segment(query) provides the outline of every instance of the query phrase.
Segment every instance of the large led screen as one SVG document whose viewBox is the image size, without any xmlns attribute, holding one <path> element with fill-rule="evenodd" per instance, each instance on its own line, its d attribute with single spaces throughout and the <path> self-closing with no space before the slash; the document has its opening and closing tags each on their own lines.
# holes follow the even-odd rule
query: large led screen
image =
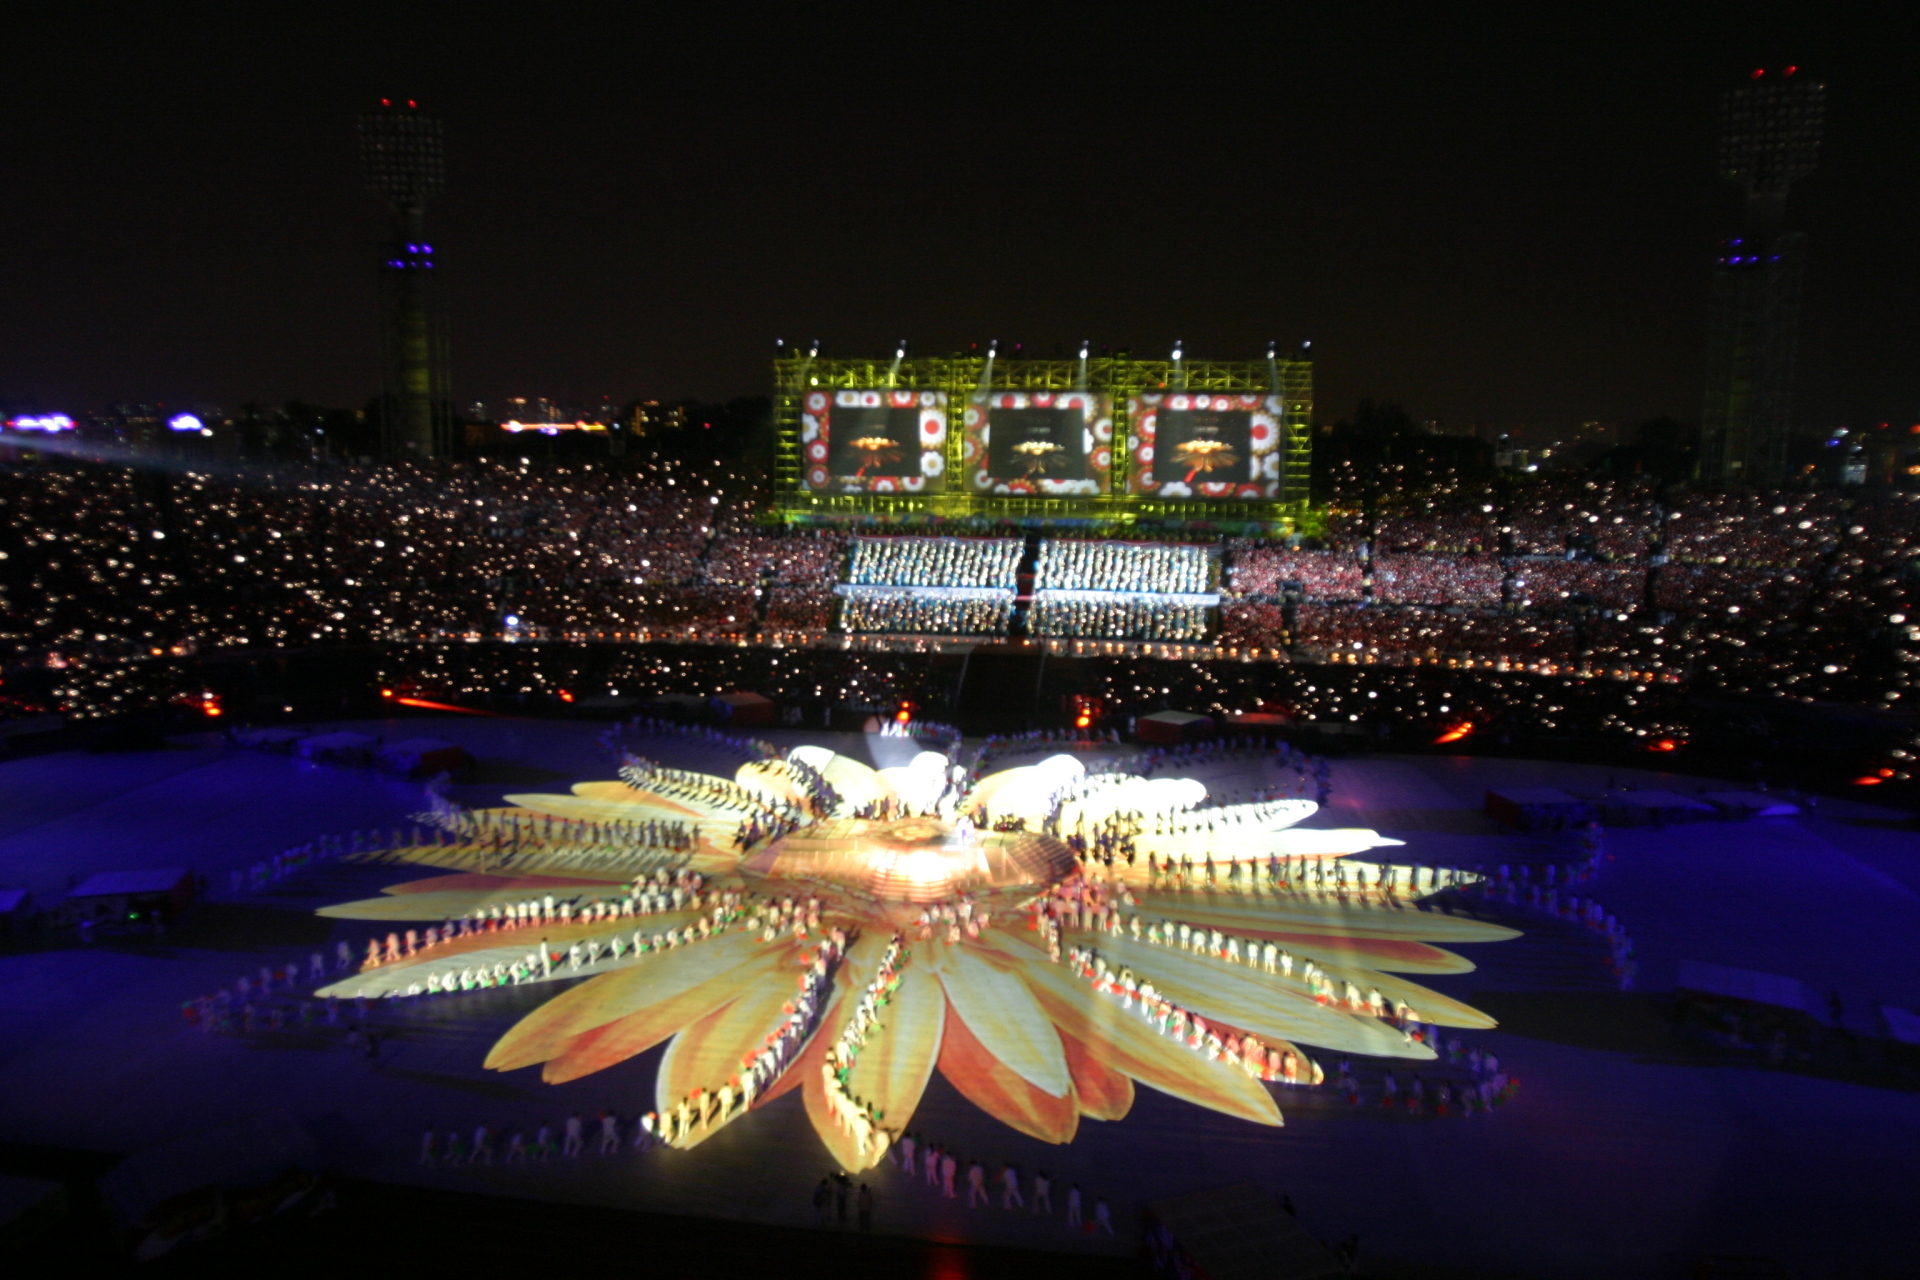
<svg viewBox="0 0 1920 1280">
<path fill-rule="evenodd" d="M 1061 495 L 1093 495 L 1109 492 L 1112 440 L 1111 404 L 1108 396 L 1083 392 L 995 392 L 971 399 L 964 418 L 963 454 L 971 490 L 977 493 Z"/>
<path fill-rule="evenodd" d="M 1282 480 L 1282 402 L 1279 396 L 1189 393 L 1144 394 L 1130 400 L 1132 467 L 1130 490 L 1135 493 L 1169 498 L 1254 499 L 1279 497 Z"/>
<path fill-rule="evenodd" d="M 944 487 L 947 399 L 944 391 L 850 390 L 810 391 L 802 403 L 801 440 L 807 489 L 849 493 L 938 492 Z"/>
</svg>

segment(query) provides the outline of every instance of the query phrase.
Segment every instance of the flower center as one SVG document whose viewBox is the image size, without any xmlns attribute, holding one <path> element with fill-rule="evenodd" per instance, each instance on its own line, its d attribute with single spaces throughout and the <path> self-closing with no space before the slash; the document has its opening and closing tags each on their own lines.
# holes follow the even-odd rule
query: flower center
<svg viewBox="0 0 1920 1280">
<path fill-rule="evenodd" d="M 840 819 L 822 822 L 782 837 L 749 857 L 742 870 L 776 879 L 825 881 L 882 902 L 919 903 L 941 901 L 966 893 L 1030 887 L 1039 889 L 1065 878 L 1075 869 L 1071 853 L 1062 841 L 1041 834 L 981 832 L 933 818 L 911 818 L 899 820 Z"/>
</svg>

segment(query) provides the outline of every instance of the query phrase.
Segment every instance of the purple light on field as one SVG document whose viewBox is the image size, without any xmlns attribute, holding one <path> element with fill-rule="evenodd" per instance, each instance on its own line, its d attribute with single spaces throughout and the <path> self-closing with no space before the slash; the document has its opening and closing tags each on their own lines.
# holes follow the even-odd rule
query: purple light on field
<svg viewBox="0 0 1920 1280">
<path fill-rule="evenodd" d="M 190 432 L 203 430 L 204 425 L 201 419 L 190 413 L 180 413 L 167 420 L 169 429 L 176 432 Z"/>
</svg>

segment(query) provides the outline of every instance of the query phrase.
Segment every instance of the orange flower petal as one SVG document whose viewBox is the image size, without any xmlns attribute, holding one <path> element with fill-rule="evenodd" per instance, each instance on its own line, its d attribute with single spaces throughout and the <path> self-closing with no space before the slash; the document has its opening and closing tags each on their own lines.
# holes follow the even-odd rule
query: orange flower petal
<svg viewBox="0 0 1920 1280">
<path fill-rule="evenodd" d="M 922 1096 L 939 1054 L 946 1011 L 945 991 L 933 974 L 911 964 L 901 971 L 901 982 L 892 999 L 880 1012 L 881 1024 L 857 1057 L 849 1086 L 853 1094 L 875 1106 L 886 1129 L 896 1132 L 906 1127 Z"/>
<path fill-rule="evenodd" d="M 948 1004 L 965 1020 L 972 1035 L 1000 1062 L 1038 1089 L 1060 1098 L 1069 1092 L 1071 1080 L 1056 1031 L 1012 966 L 999 967 L 983 958 L 983 953 L 998 955 L 970 945 L 946 946 L 928 943 L 933 967 L 944 988 Z"/>
<path fill-rule="evenodd" d="M 1421 1021 L 1462 1028 L 1491 1029 L 1497 1026 L 1497 1020 L 1481 1011 L 1422 985 L 1376 970 L 1350 969 L 1332 965 L 1323 965 L 1329 976 L 1342 982 L 1351 981 L 1364 994 L 1370 986 L 1377 987 L 1391 1004 L 1396 997 L 1411 1005 Z"/>
<path fill-rule="evenodd" d="M 872 1153 L 862 1153 L 851 1133 L 836 1120 L 827 1099 L 823 1074 L 824 1058 L 823 1054 L 809 1056 L 809 1061 L 795 1064 L 789 1075 L 805 1069 L 799 1083 L 805 1108 L 817 1135 L 842 1168 L 850 1172 L 857 1172 L 872 1165 L 877 1157 Z"/>
<path fill-rule="evenodd" d="M 475 933 L 419 950 L 412 956 L 383 964 L 374 973 L 392 973 L 480 952 L 496 950 L 509 951 L 515 959 L 537 951 L 541 938 L 562 951 L 574 942 L 596 937 L 606 939 L 619 935 L 626 937 L 643 927 L 649 934 L 677 928 L 692 922 L 698 913 L 687 911 L 630 918 L 619 918 L 595 923 L 530 927 L 525 929 Z M 347 989 L 353 984 L 350 977 L 334 985 Z M 621 960 L 620 964 L 644 962 Z M 563 975 L 556 973 L 555 981 Z"/>
<path fill-rule="evenodd" d="M 1055 1096 L 1031 1084 L 992 1055 L 952 1007 L 947 1009 L 938 1064 L 941 1074 L 981 1110 L 1013 1128 L 1045 1142 L 1063 1144 L 1071 1141 L 1078 1128 L 1078 1106 L 1070 1085 L 1065 1096 Z"/>
<path fill-rule="evenodd" d="M 1135 1097 L 1132 1078 L 1104 1063 L 1086 1044 L 1064 1032 L 1059 1032 L 1082 1115 L 1098 1120 L 1111 1121 L 1122 1119 L 1130 1110 Z"/>
<path fill-rule="evenodd" d="M 873 981 L 889 939 L 876 933 L 856 937 L 835 977 L 834 992 L 810 1042 L 779 1081 L 764 1097 L 767 1101 L 798 1085 L 806 1111 L 818 1137 L 844 1169 L 854 1171 L 871 1166 L 878 1154 L 863 1155 L 849 1132 L 838 1123 L 827 1100 L 823 1075 L 827 1049 L 840 1038 L 857 1004 L 859 994 Z"/>
<path fill-rule="evenodd" d="M 541 1077 L 548 1083 L 562 1083 L 600 1070 L 639 1054 L 726 1006 L 744 993 L 777 980 L 775 957 L 767 956 L 664 999 L 655 1004 L 571 1039 L 545 1065 Z"/>
<path fill-rule="evenodd" d="M 1166 998 L 1212 1021 L 1217 1020 L 1254 1032 L 1263 1038 L 1299 1039 L 1327 1048 L 1385 1056 L 1426 1057 L 1420 1046 L 1408 1046 L 1401 1033 L 1370 1016 L 1355 1016 L 1332 1006 L 1322 1006 L 1297 983 L 1169 947 L 1157 947 L 1127 938 L 1106 936 L 1097 945 L 1111 964 L 1131 966 L 1142 981 L 1151 981 Z"/>
<path fill-rule="evenodd" d="M 1194 1053 L 1155 1032 L 1138 1013 L 1123 1010 L 1117 1003 L 1099 996 L 1061 967 L 1053 964 L 1021 935 L 996 930 L 986 935 L 1011 956 L 1028 959 L 1021 971 L 1027 985 L 1059 1030 L 1094 1048 L 1105 1063 L 1161 1091 L 1207 1108 L 1262 1124 L 1278 1126 L 1283 1122 L 1278 1107 L 1261 1083 Z"/>
<path fill-rule="evenodd" d="M 791 1062 L 789 1066 L 767 1090 L 755 1096 L 754 1108 L 758 1109 L 799 1086 L 808 1070 L 817 1072 L 829 1043 L 817 1028 Z M 841 992 L 836 992 L 829 997 L 828 1007 L 820 1025 L 836 1018 L 845 1002 Z"/>
<path fill-rule="evenodd" d="M 889 940 L 885 937 L 862 935 L 852 941 L 828 998 L 827 1006 L 808 1041 L 795 1056 L 789 1067 L 773 1085 L 756 1097 L 755 1108 L 775 1100 L 800 1084 L 810 1069 L 816 1076 L 826 1050 L 842 1032 L 857 1000 L 858 994 L 876 975 L 879 961 Z"/>
<path fill-rule="evenodd" d="M 783 1005 L 794 996 L 795 986 L 780 982 L 776 976 L 750 988 L 734 1000 L 692 1023 L 674 1037 L 660 1064 L 655 1083 L 656 1105 L 663 1114 L 700 1089 L 712 1095 L 722 1086 L 733 1082 L 743 1070 L 743 1059 L 761 1050 L 767 1035 L 783 1017 Z M 694 1147 L 721 1127 L 696 1128 L 681 1146 Z M 793 968 L 796 979 L 799 971 L 797 963 Z"/>
<path fill-rule="evenodd" d="M 744 968 L 756 976 L 761 969 L 750 962 L 769 964 L 789 949 L 783 946 L 763 947 L 754 936 L 739 932 L 644 957 L 624 969 L 584 981 L 526 1016 L 505 1034 L 488 1055 L 486 1066 L 498 1070 L 510 1070 L 555 1058 L 577 1037 L 637 1013 L 642 1026 L 651 1012 L 682 995 L 716 979 L 724 983 Z M 698 1011 L 703 1014 L 721 1002 L 718 998 Z M 667 1026 L 668 1034 L 691 1018 Z"/>
</svg>

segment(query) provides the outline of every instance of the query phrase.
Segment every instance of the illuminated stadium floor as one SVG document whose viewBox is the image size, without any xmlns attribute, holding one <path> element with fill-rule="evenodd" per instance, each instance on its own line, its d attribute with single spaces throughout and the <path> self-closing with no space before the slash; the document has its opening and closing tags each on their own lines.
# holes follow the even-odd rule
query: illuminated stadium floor
<svg viewBox="0 0 1920 1280">
<path fill-rule="evenodd" d="M 1685 958 L 1785 974 L 1843 995 L 1853 1027 L 1868 1033 L 1878 1004 L 1920 1005 L 1911 939 L 1920 935 L 1920 838 L 1867 806 L 1828 801 L 1819 818 L 1607 832 L 1610 859 L 1589 890 L 1634 933 L 1643 970 L 1634 995 L 1610 990 L 1593 937 L 1519 908 L 1492 907 L 1488 917 L 1523 930 L 1512 942 L 1461 948 L 1480 968 L 1430 984 L 1501 1019 L 1501 1030 L 1461 1038 L 1494 1050 L 1523 1083 L 1517 1100 L 1487 1116 L 1421 1120 L 1280 1095 L 1287 1127 L 1267 1130 L 1143 1089 L 1124 1120 L 1082 1123 L 1071 1146 L 1047 1146 L 996 1123 L 935 1074 L 912 1126 L 986 1161 L 1052 1171 L 1059 1205 L 1070 1182 L 1111 1200 L 1122 1241 L 1085 1240 L 1054 1223 L 941 1200 L 883 1163 L 872 1172 L 880 1231 L 1071 1250 L 1126 1248 L 1135 1207 L 1150 1198 L 1253 1177 L 1295 1201 L 1308 1228 L 1331 1240 L 1359 1231 L 1367 1263 L 1518 1275 L 1685 1274 L 1698 1256 L 1778 1257 L 1811 1275 L 1890 1250 L 1920 1129 L 1920 1096 L 1843 1062 L 1795 1075 L 1708 1053 L 1676 1035 L 1657 1003 Z M 412 1160 L 422 1128 L 523 1127 L 647 1105 L 659 1049 L 563 1086 L 480 1067 L 494 1041 L 552 991 L 519 988 L 424 1002 L 381 1018 L 393 1041 L 381 1067 L 348 1056 L 335 1028 L 210 1037 L 183 1024 L 179 1002 L 366 929 L 311 913 L 408 877 L 389 867 L 324 866 L 254 898 L 231 899 L 226 871 L 323 832 L 398 823 L 419 804 L 418 788 L 208 744 L 143 755 L 45 757 L 0 764 L 0 884 L 25 885 L 50 904 L 73 877 L 108 869 L 189 865 L 213 880 L 212 901 L 163 943 L 106 941 L 0 954 L 0 1140 L 127 1152 L 274 1106 L 294 1112 L 339 1166 L 368 1176 L 530 1196 L 806 1225 L 809 1189 L 833 1163 L 793 1097 L 734 1122 L 695 1150 L 511 1168 L 422 1170 Z M 1545 861 L 1552 850 L 1478 816 L 1487 785 L 1595 785 L 1608 771 L 1528 762 L 1376 758 L 1335 762 L 1333 806 L 1306 826 L 1370 826 L 1408 843 L 1396 857 L 1433 863 Z M 483 760 L 482 780 L 460 794 L 470 805 L 612 775 L 588 725 L 465 719 L 394 726 L 464 741 Z M 862 754 L 861 739 L 809 733 L 802 740 Z M 731 773 L 731 761 L 712 754 L 665 762 Z"/>
</svg>

